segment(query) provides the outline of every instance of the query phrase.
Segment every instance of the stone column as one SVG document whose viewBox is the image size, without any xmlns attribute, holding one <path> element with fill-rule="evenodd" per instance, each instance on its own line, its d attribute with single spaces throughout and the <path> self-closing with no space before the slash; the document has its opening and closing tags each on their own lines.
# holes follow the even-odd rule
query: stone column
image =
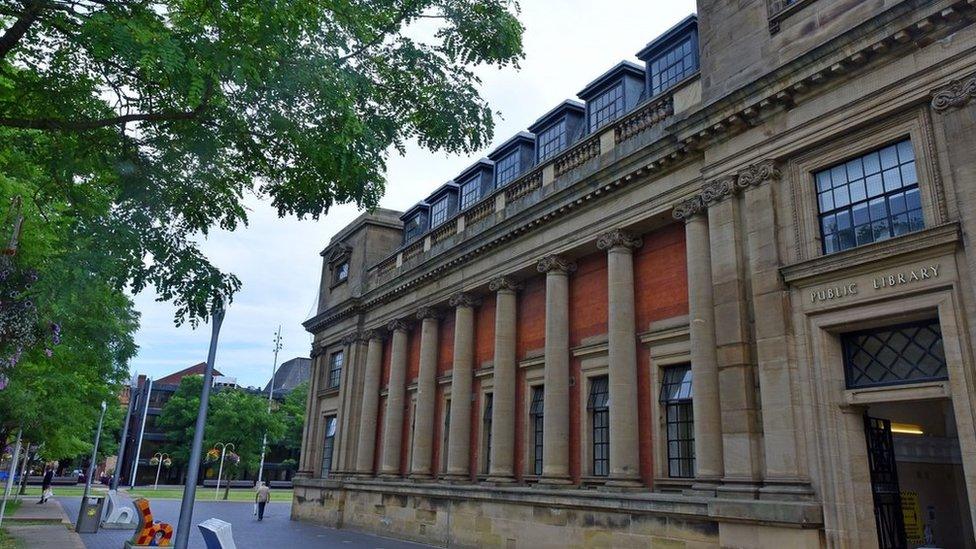
<svg viewBox="0 0 976 549">
<path fill-rule="evenodd" d="M 356 471 L 359 475 L 370 476 L 373 470 L 379 399 L 379 392 L 382 370 L 383 340 L 379 329 L 365 332 L 364 336 L 368 343 L 362 395 L 362 413 L 360 419 L 360 429 L 357 450 Z"/>
<path fill-rule="evenodd" d="M 811 491 L 807 475 L 805 443 L 797 431 L 800 423 L 795 368 L 792 324 L 788 310 L 789 294 L 779 272 L 781 265 L 778 240 L 776 187 L 781 177 L 780 169 L 771 161 L 765 161 L 751 166 L 739 173 L 737 185 L 744 193 L 746 235 L 754 316 L 755 339 L 761 403 L 764 452 L 764 492 L 809 495 Z"/>
<path fill-rule="evenodd" d="M 576 270 L 576 264 L 554 255 L 542 259 L 537 266 L 538 271 L 546 274 L 546 315 L 545 348 L 543 443 L 543 474 L 540 482 L 546 484 L 571 484 L 569 465 L 569 365 L 570 361 L 569 340 L 569 274 Z"/>
<path fill-rule="evenodd" d="M 700 489 L 713 488 L 724 476 L 718 371 L 715 341 L 714 310 L 708 222 L 703 212 L 701 200 L 697 197 L 676 207 L 674 211 L 674 218 L 686 221 L 686 255 L 689 303 L 690 340 L 696 468 L 695 478 Z"/>
<path fill-rule="evenodd" d="M 516 387 L 517 285 L 515 281 L 505 277 L 492 280 L 489 286 L 490 290 L 496 292 L 495 335 L 493 377 L 493 397 L 491 427 L 490 468 L 488 481 L 503 483 L 514 482 L 515 404 Z"/>
<path fill-rule="evenodd" d="M 392 333 L 391 370 L 384 422 L 383 441 L 383 452 L 380 473 L 386 477 L 398 477 L 400 473 L 400 457 L 402 436 L 406 377 L 407 373 L 408 347 L 408 324 L 401 320 L 394 320 L 388 324 L 388 330 Z"/>
<path fill-rule="evenodd" d="M 448 460 L 446 478 L 452 481 L 468 481 L 470 477 L 470 446 L 471 406 L 474 362 L 474 310 L 478 303 L 472 296 L 462 293 L 454 296 L 450 301 L 450 305 L 455 308 L 454 357 L 452 371 L 450 418 L 448 441 Z"/>
<path fill-rule="evenodd" d="M 411 479 L 428 479 L 432 477 L 432 457 L 434 425 L 434 415 L 436 407 L 436 387 L 438 346 L 439 312 L 435 309 L 426 306 L 416 314 L 421 323 L 421 342 L 416 411 L 411 459 Z"/>
<path fill-rule="evenodd" d="M 638 433 L 638 395 L 636 323 L 633 258 L 633 251 L 643 245 L 642 240 L 624 231 L 616 230 L 600 236 L 597 242 L 598 248 L 608 252 L 608 314 L 609 406 L 609 485 L 624 486 L 640 486 L 640 463 Z"/>
<path fill-rule="evenodd" d="M 363 345 L 365 341 L 360 333 L 353 333 L 342 338 L 344 364 L 341 371 L 338 397 L 339 403 L 337 418 L 337 435 L 333 455 L 333 469 L 330 473 L 331 477 L 346 475 L 355 471 L 355 452 L 358 448 L 358 441 L 361 411 L 359 408 L 361 392 L 362 377 Z"/>
<path fill-rule="evenodd" d="M 313 343 L 310 355 L 312 362 L 310 370 L 310 379 L 306 407 L 306 416 L 303 431 L 303 435 L 298 475 L 308 478 L 314 476 L 315 467 L 312 455 L 314 446 L 312 440 L 315 430 L 315 424 L 318 420 L 316 413 L 319 370 L 323 349 Z"/>
<path fill-rule="evenodd" d="M 728 177 L 711 182 L 703 188 L 705 203 L 709 204 L 708 215 L 715 323 L 716 355 L 718 359 L 724 472 L 722 492 L 740 492 L 748 498 L 756 493 L 761 475 L 761 449 L 759 412 L 756 399 L 756 384 L 746 288 L 745 260 L 740 207 L 735 192 L 735 177 Z"/>
</svg>

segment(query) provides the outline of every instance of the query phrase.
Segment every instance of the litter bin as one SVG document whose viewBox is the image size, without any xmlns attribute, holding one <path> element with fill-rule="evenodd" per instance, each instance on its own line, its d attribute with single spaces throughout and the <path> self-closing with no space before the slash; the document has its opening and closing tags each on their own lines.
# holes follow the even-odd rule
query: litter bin
<svg viewBox="0 0 976 549">
<path fill-rule="evenodd" d="M 76 532 L 81 533 L 97 533 L 102 515 L 105 497 L 89 497 L 82 501 L 78 522 L 76 526 Z"/>
</svg>

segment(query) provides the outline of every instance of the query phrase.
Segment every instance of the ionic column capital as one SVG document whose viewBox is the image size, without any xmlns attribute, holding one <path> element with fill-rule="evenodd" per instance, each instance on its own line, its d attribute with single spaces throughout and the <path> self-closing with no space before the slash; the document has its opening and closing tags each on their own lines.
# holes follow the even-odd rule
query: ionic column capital
<svg viewBox="0 0 976 549">
<path fill-rule="evenodd" d="M 780 181 L 782 174 L 777 162 L 775 160 L 767 159 L 751 165 L 739 172 L 737 177 L 736 186 L 738 190 L 746 190 L 751 187 L 759 186 L 768 182 Z"/>
<path fill-rule="evenodd" d="M 629 252 L 640 248 L 643 244 L 642 238 L 637 237 L 626 231 L 618 229 L 606 233 L 600 236 L 597 241 L 597 249 L 609 251 L 615 249 L 625 249 Z"/>
<path fill-rule="evenodd" d="M 949 110 L 961 108 L 970 103 L 976 96 L 976 74 L 959 80 L 952 81 L 949 85 L 934 91 L 931 105 L 934 111 L 938 113 L 943 114 Z"/>
<path fill-rule="evenodd" d="M 343 346 L 350 346 L 360 342 L 366 342 L 367 338 L 363 334 L 357 333 L 348 334 L 342 338 L 341 342 Z"/>
<path fill-rule="evenodd" d="M 450 308 L 472 308 L 477 307 L 480 303 L 480 298 L 479 298 L 468 293 L 460 292 L 451 297 L 449 301 Z"/>
<path fill-rule="evenodd" d="M 442 315 L 441 311 L 433 307 L 421 307 L 416 314 L 416 318 L 421 321 L 428 320 L 435 320 L 440 319 Z"/>
<path fill-rule="evenodd" d="M 701 197 L 701 195 L 696 195 L 677 204 L 673 207 L 672 216 L 676 220 L 688 222 L 704 213 L 706 209 Z"/>
<path fill-rule="evenodd" d="M 557 255 L 550 255 L 540 260 L 537 265 L 538 272 L 542 273 L 569 274 L 576 271 L 577 267 L 576 263 L 565 259 Z"/>
<path fill-rule="evenodd" d="M 385 339 L 385 332 L 382 328 L 376 327 L 378 328 L 369 329 L 363 332 L 362 336 L 365 341 L 369 341 L 375 339 L 381 340 L 381 341 Z"/>
<path fill-rule="evenodd" d="M 407 320 L 403 319 L 396 319 L 391 321 L 387 325 L 387 330 L 391 333 L 398 332 L 409 332 L 411 325 Z"/>
<path fill-rule="evenodd" d="M 736 191 L 737 178 L 734 174 L 717 178 L 708 182 L 703 185 L 701 193 L 701 200 L 705 208 L 722 201 L 734 195 Z"/>
<path fill-rule="evenodd" d="M 522 286 L 521 283 L 510 277 L 499 277 L 492 279 L 489 283 L 489 290 L 493 292 L 507 291 L 514 292 L 520 290 Z"/>
</svg>

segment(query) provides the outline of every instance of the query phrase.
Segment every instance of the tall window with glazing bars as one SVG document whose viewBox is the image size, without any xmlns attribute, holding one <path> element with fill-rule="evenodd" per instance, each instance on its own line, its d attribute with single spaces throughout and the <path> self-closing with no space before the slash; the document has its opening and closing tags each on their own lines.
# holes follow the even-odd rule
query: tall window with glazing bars
<svg viewBox="0 0 976 549">
<path fill-rule="evenodd" d="M 609 476 L 609 399 L 608 380 L 607 375 L 592 379 L 588 403 L 588 407 L 591 417 L 592 451 L 592 471 L 594 476 Z"/>
<path fill-rule="evenodd" d="M 608 123 L 616 119 L 624 110 L 624 98 L 623 83 L 618 83 L 598 96 L 590 102 L 589 109 L 589 130 L 592 134 Z"/>
<path fill-rule="evenodd" d="M 483 459 L 484 466 L 483 473 L 487 474 L 490 470 L 490 466 L 491 446 L 492 442 L 491 437 L 492 419 L 493 407 L 493 394 L 488 392 L 485 396 L 485 400 L 482 421 Z"/>
<path fill-rule="evenodd" d="M 676 44 L 651 60 L 648 64 L 650 78 L 651 96 L 657 95 L 669 89 L 677 83 L 698 71 L 697 32 L 691 32 Z"/>
<path fill-rule="evenodd" d="M 330 357 L 329 366 L 327 388 L 335 388 L 339 386 L 340 382 L 344 359 L 344 355 L 342 351 L 333 353 Z"/>
<path fill-rule="evenodd" d="M 325 435 L 322 458 L 321 478 L 328 478 L 332 465 L 334 444 L 337 426 L 337 420 L 336 416 L 328 416 L 325 421 Z"/>
<path fill-rule="evenodd" d="M 496 188 L 500 188 L 516 178 L 519 174 L 519 158 L 520 152 L 517 150 L 510 153 L 497 162 L 495 166 L 496 182 Z"/>
<path fill-rule="evenodd" d="M 531 431 L 532 435 L 532 453 L 533 473 L 536 475 L 542 475 L 543 470 L 544 418 L 544 390 L 542 386 L 532 388 L 532 396 L 530 406 L 530 415 L 532 427 Z"/>
<path fill-rule="evenodd" d="M 829 254 L 923 229 L 924 225 L 915 158 L 912 142 L 907 139 L 814 173 L 824 253 Z"/>
<path fill-rule="evenodd" d="M 666 429 L 668 476 L 675 478 L 693 478 L 695 468 L 695 459 L 692 380 L 691 367 L 686 365 L 666 368 L 663 372 L 662 386 L 659 401 L 664 408 Z"/>
</svg>

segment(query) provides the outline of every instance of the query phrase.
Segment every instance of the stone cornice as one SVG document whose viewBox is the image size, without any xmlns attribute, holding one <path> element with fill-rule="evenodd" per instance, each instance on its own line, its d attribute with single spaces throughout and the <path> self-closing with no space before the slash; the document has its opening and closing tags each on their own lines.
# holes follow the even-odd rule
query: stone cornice
<svg viewBox="0 0 976 549">
<path fill-rule="evenodd" d="M 461 292 L 452 296 L 449 301 L 449 306 L 453 308 L 472 308 L 477 307 L 480 303 L 480 299 L 468 293 Z"/>
<path fill-rule="evenodd" d="M 521 283 L 510 277 L 499 277 L 492 279 L 489 283 L 489 290 L 493 292 L 506 291 L 516 292 L 522 288 Z"/>
<path fill-rule="evenodd" d="M 576 263 L 565 259 L 557 255 L 551 255 L 539 260 L 537 267 L 538 272 L 547 273 L 554 272 L 560 274 L 569 274 L 575 272 L 577 268 Z"/>
<path fill-rule="evenodd" d="M 933 93 L 931 105 L 934 111 L 938 113 L 944 113 L 951 110 L 961 108 L 969 104 L 976 96 L 976 74 L 969 77 L 951 82 L 948 86 L 937 90 Z"/>
<path fill-rule="evenodd" d="M 600 235 L 597 240 L 597 247 L 601 250 L 611 250 L 617 248 L 624 248 L 628 250 L 635 250 L 640 248 L 643 244 L 642 238 L 635 236 L 625 230 L 616 229 Z"/>
</svg>

